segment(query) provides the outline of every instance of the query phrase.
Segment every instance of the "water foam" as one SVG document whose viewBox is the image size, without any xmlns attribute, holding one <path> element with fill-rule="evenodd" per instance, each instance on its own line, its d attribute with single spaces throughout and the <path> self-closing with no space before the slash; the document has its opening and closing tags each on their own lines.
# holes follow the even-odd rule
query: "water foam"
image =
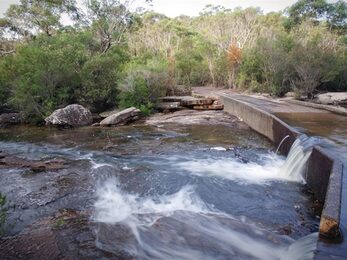
<svg viewBox="0 0 347 260">
<path fill-rule="evenodd" d="M 136 258 L 147 259 L 214 259 L 219 256 L 232 257 L 243 257 L 257 259 L 308 259 L 312 258 L 316 245 L 316 235 L 311 235 L 297 241 L 285 236 L 278 236 L 258 227 L 244 218 L 240 220 L 229 215 L 216 211 L 211 206 L 207 205 L 196 195 L 192 186 L 185 186 L 174 194 L 151 197 L 141 197 L 136 194 L 130 194 L 122 191 L 117 181 L 114 179 L 100 186 L 97 193 L 98 197 L 95 207 L 94 221 L 100 224 L 96 230 L 97 246 L 102 249 L 116 254 L 121 252 Z"/>
<path fill-rule="evenodd" d="M 112 224 L 123 221 L 133 215 L 144 214 L 158 214 L 167 216 L 176 211 L 203 212 L 207 212 L 207 206 L 203 203 L 199 197 L 195 195 L 193 186 L 186 186 L 184 187 L 176 193 L 168 195 L 153 197 L 142 198 L 137 194 L 129 194 L 122 191 L 119 186 L 117 180 L 113 179 L 103 184 L 101 188 L 98 189 L 97 196 L 98 200 L 95 204 L 95 211 L 94 220 L 100 222 Z"/>
<path fill-rule="evenodd" d="M 263 185 L 268 183 L 271 181 L 290 181 L 294 182 L 305 183 L 305 175 L 307 162 L 312 152 L 312 147 L 319 142 L 319 139 L 301 135 L 293 144 L 286 160 L 282 157 L 272 153 L 264 156 L 261 158 L 262 164 L 251 162 L 246 163 L 236 158 L 228 158 L 216 159 L 212 158 L 208 159 L 198 159 L 190 161 L 180 162 L 176 164 L 180 169 L 195 175 L 207 177 L 219 177 L 231 180 L 243 184 L 256 184 Z"/>
<path fill-rule="evenodd" d="M 209 177 L 213 177 L 213 176 L 225 178 L 243 184 L 265 184 L 269 181 L 280 180 L 293 180 L 293 179 L 284 175 L 278 174 L 280 168 L 284 163 L 284 158 L 273 154 L 267 154 L 269 155 L 262 157 L 263 163 L 262 165 L 254 162 L 245 163 L 236 158 L 208 159 L 198 159 L 191 161 L 177 163 L 178 168 L 195 175 Z"/>
</svg>

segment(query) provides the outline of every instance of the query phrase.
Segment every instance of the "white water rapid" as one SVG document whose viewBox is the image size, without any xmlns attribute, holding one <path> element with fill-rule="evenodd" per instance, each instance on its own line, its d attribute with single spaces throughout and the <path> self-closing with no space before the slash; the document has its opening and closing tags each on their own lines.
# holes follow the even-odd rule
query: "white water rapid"
<svg viewBox="0 0 347 260">
<path fill-rule="evenodd" d="M 275 259 L 289 260 L 302 259 L 312 259 L 316 248 L 317 233 L 306 236 L 296 241 L 288 236 L 279 234 L 270 228 L 265 228 L 261 223 L 242 216 L 236 216 L 218 208 L 201 198 L 197 192 L 198 186 L 190 183 L 182 185 L 176 192 L 158 193 L 151 193 L 154 187 L 143 193 L 130 192 L 125 190 L 117 178 L 112 178 L 98 185 L 93 221 L 97 224 L 95 232 L 97 237 L 96 243 L 99 248 L 125 258 L 152 259 L 262 259 L 270 260 Z M 285 162 L 283 157 L 273 154 L 264 155 L 262 165 L 255 162 L 244 162 L 236 158 L 224 158 L 216 159 L 210 158 L 200 159 L 192 158 L 188 160 L 181 157 L 173 157 L 163 162 L 167 168 L 173 168 L 178 171 L 177 178 L 187 175 L 201 179 L 212 184 L 218 184 L 219 180 L 241 186 L 241 190 L 249 187 L 251 191 L 256 186 L 280 185 L 276 182 L 304 183 L 305 179 L 304 173 L 306 164 L 316 140 L 305 136 L 300 136 L 293 145 Z M 162 186 L 170 185 L 170 183 L 162 183 Z M 230 186 L 231 190 L 237 188 Z"/>
</svg>

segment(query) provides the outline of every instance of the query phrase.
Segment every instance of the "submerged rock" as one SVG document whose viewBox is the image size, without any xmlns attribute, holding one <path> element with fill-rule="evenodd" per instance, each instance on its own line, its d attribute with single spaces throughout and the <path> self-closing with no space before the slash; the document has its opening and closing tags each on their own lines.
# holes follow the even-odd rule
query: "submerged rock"
<svg viewBox="0 0 347 260">
<path fill-rule="evenodd" d="M 19 113 L 5 113 L 0 115 L 0 127 L 3 127 L 9 125 L 15 124 L 19 124 L 21 121 L 21 117 Z"/>
<path fill-rule="evenodd" d="M 38 161 L 28 160 L 17 157 L 18 156 L 9 155 L 1 151 L 0 152 L 0 168 L 27 168 L 31 170 L 31 171 L 35 173 L 47 171 L 57 171 L 66 168 L 68 163 L 66 160 L 58 159 L 46 161 Z"/>
<path fill-rule="evenodd" d="M 131 107 L 115 114 L 113 114 L 108 117 L 100 122 L 100 126 L 124 125 L 128 123 L 139 119 L 141 114 L 141 112 L 140 110 L 135 108 L 136 107 Z"/>
<path fill-rule="evenodd" d="M 82 106 L 77 104 L 73 104 L 61 109 L 55 110 L 50 116 L 45 119 L 46 125 L 70 126 L 81 126 L 90 125 L 93 121 L 92 113 L 86 108 Z"/>
</svg>

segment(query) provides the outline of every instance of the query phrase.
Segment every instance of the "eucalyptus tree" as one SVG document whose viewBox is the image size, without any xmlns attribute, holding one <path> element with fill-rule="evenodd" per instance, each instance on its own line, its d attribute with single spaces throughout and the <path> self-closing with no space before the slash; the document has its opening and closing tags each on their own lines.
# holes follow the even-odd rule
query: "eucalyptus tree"
<svg viewBox="0 0 347 260">
<path fill-rule="evenodd" d="M 237 9 L 233 11 L 217 7 L 212 10 L 204 13 L 194 21 L 193 25 L 199 33 L 203 35 L 208 42 L 217 47 L 217 57 L 226 59 L 228 62 L 228 73 L 227 71 L 228 78 L 227 83 L 230 88 L 236 86 L 235 77 L 241 61 L 241 53 L 243 49 L 251 46 L 254 44 L 257 37 L 259 22 L 258 16 L 262 13 L 257 8 Z M 207 9 L 210 10 L 212 6 Z"/>
<path fill-rule="evenodd" d="M 106 53 L 113 46 L 117 46 L 126 45 L 126 34 L 137 21 L 137 15 L 129 9 L 135 1 L 133 0 L 85 0 L 82 7 L 79 8 L 79 14 L 77 18 L 78 21 L 85 26 L 90 27 L 95 34 L 100 44 L 100 53 Z M 152 0 L 146 0 L 146 4 Z"/>
<path fill-rule="evenodd" d="M 323 21 L 326 21 L 328 25 L 330 31 L 335 29 L 341 32 L 346 32 L 347 26 L 347 5 L 346 1 L 341 0 L 331 3 L 330 3 L 325 0 L 300 0 L 287 9 L 287 13 L 289 17 L 285 24 L 286 28 L 290 29 L 302 23 L 303 21 L 308 20 L 314 21 L 317 24 Z"/>
<path fill-rule="evenodd" d="M 7 21 L 8 29 L 16 33 L 20 36 L 31 36 L 36 33 L 43 33 L 51 37 L 54 31 L 62 27 L 61 20 L 63 13 L 73 13 L 76 9 L 76 5 L 75 0 L 20 0 L 20 3 L 11 5 L 10 6 L 6 13 L 5 18 Z"/>
</svg>

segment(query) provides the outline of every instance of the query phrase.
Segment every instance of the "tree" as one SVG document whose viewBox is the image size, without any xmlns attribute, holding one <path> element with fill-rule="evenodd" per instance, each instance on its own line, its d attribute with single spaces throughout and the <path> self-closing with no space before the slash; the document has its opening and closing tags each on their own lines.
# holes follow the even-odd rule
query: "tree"
<svg viewBox="0 0 347 260">
<path fill-rule="evenodd" d="M 237 47 L 240 51 L 248 46 L 252 46 L 254 43 L 257 35 L 258 27 L 258 16 L 260 13 L 259 9 L 253 8 L 248 8 L 244 10 L 238 8 L 234 11 L 226 10 L 217 11 L 215 15 L 208 15 L 202 16 L 195 20 L 193 25 L 199 33 L 200 33 L 212 44 L 218 47 L 218 51 L 217 55 L 219 59 L 222 55 L 227 62 L 234 54 L 229 51 L 236 50 Z M 230 88 L 236 86 L 235 78 L 239 61 L 228 65 L 228 78 L 226 82 Z"/>
<path fill-rule="evenodd" d="M 45 33 L 46 35 L 51 36 L 54 31 L 62 27 L 60 21 L 62 13 L 67 12 L 71 12 L 76 9 L 75 4 L 75 0 L 21 0 L 19 5 L 11 5 L 6 13 L 6 17 L 8 28 L 12 31 L 16 33 L 21 36 L 29 36 L 39 32 Z"/>
<path fill-rule="evenodd" d="M 137 15 L 133 13 L 129 10 L 133 1 L 129 0 L 85 0 L 85 7 L 86 11 L 79 9 L 78 19 L 84 26 L 91 27 L 95 34 L 100 44 L 100 53 L 105 53 L 113 46 L 126 45 L 125 38 L 126 33 L 137 20 Z M 151 0 L 144 1 L 148 4 Z"/>
<path fill-rule="evenodd" d="M 291 62 L 294 69 L 294 73 L 291 77 L 291 81 L 294 88 L 300 93 L 307 96 L 307 98 L 313 98 L 317 88 L 336 80 L 345 65 L 343 60 L 339 58 L 345 55 L 345 47 L 339 42 L 337 33 L 330 32 L 323 25 L 319 26 L 315 26 L 308 22 L 302 24 L 291 33 L 296 40 L 294 48 L 292 48 L 290 55 Z"/>
<path fill-rule="evenodd" d="M 329 3 L 325 0 L 300 0 L 288 8 L 287 12 L 289 16 L 285 24 L 286 28 L 290 29 L 306 20 L 310 20 L 318 23 L 323 20 L 327 22 L 330 32 L 333 28 L 342 31 L 346 31 L 347 21 L 347 4 L 344 0 L 340 0 L 334 3 Z"/>
</svg>

